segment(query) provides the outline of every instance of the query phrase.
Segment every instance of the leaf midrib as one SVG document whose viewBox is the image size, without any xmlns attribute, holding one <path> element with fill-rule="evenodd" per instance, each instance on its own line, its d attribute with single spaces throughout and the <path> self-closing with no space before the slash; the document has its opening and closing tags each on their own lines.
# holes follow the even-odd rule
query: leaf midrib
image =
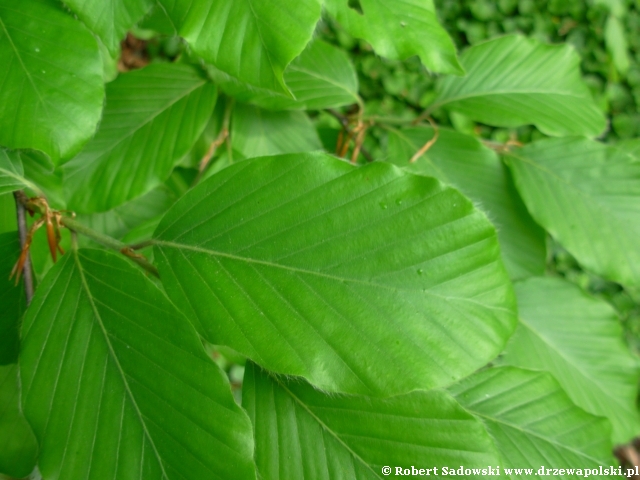
<svg viewBox="0 0 640 480">
<path fill-rule="evenodd" d="M 589 99 L 583 95 L 577 95 L 569 92 L 542 90 L 531 90 L 527 91 L 509 90 L 495 90 L 485 92 L 483 91 L 450 97 L 442 99 L 429 106 L 429 111 L 432 111 L 444 105 L 455 102 L 474 98 L 491 96 L 508 95 L 543 95 L 567 97 L 578 99 Z"/>
<path fill-rule="evenodd" d="M 378 478 L 382 478 L 370 465 L 346 444 L 344 440 L 317 416 L 309 407 L 281 382 L 276 377 L 269 377 L 278 384 L 294 401 L 300 405 L 302 409 L 308 413 L 320 426 L 324 430 L 330 434 L 333 438 L 351 454 L 353 458 L 357 460 L 369 470 Z"/>
<path fill-rule="evenodd" d="M 579 362 L 575 363 L 571 357 L 564 355 L 560 349 L 540 332 L 534 328 L 521 317 L 519 317 L 519 322 L 553 351 L 568 364 L 578 372 L 587 380 L 599 386 L 602 394 L 603 394 L 624 410 L 628 410 L 628 408 L 617 395 L 611 395 L 610 391 L 607 385 L 603 385 L 600 380 L 591 376 L 588 372 L 584 370 Z"/>
<path fill-rule="evenodd" d="M 473 415 L 480 417 L 488 421 L 507 426 L 508 427 L 521 432 L 522 434 L 535 437 L 547 443 L 554 445 L 559 450 L 566 450 L 575 454 L 580 457 L 583 457 L 594 461 L 599 465 L 606 465 L 601 460 L 574 449 L 566 445 L 561 444 L 552 439 L 545 437 L 530 430 L 527 430 L 519 426 L 508 422 L 502 419 L 478 412 L 470 409 Z"/>
<path fill-rule="evenodd" d="M 240 256 L 232 254 L 189 245 L 159 240 L 154 240 L 153 244 L 162 248 L 162 246 L 179 250 L 188 250 L 200 253 L 208 254 L 215 257 L 221 257 L 242 262 L 276 268 L 296 273 L 311 275 L 341 282 L 361 284 L 370 287 L 379 288 L 396 292 L 400 290 L 418 292 L 438 298 L 445 301 L 453 300 L 474 303 L 493 310 L 508 311 L 505 309 L 482 304 L 470 298 L 448 296 L 444 296 L 425 289 L 419 288 L 410 289 L 391 286 L 359 279 L 353 278 L 342 277 L 312 270 L 274 263 L 269 261 Z"/>
<path fill-rule="evenodd" d="M 100 328 L 111 357 L 121 378 L 125 390 L 133 406 L 142 428 L 147 439 L 152 447 L 162 473 L 163 479 L 169 480 L 165 470 L 163 462 L 152 438 L 148 430 L 146 423 L 128 383 L 125 372 L 121 366 L 99 312 L 95 303 L 90 289 L 84 273 L 84 270 L 80 261 L 78 250 L 74 249 L 72 254 L 81 279 L 82 286 L 86 293 L 96 320 Z"/>
</svg>

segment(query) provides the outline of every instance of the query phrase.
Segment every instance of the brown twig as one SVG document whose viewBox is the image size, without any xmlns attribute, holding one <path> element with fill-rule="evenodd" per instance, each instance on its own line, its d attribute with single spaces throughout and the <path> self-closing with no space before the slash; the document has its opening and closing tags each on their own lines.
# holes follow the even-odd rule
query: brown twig
<svg viewBox="0 0 640 480">
<path fill-rule="evenodd" d="M 434 135 L 429 141 L 425 143 L 425 145 L 412 156 L 409 163 L 414 163 L 432 147 L 437 141 L 439 137 L 439 129 L 437 125 L 431 117 L 427 117 L 428 120 L 432 127 L 434 131 Z"/>
<path fill-rule="evenodd" d="M 634 441 L 629 444 L 618 446 L 614 451 L 615 456 L 617 457 L 623 467 L 632 468 L 637 466 L 640 467 L 640 455 L 637 449 L 640 443 L 640 438 L 636 438 Z M 632 475 L 634 476 L 630 478 L 640 478 L 640 476 Z"/>
<path fill-rule="evenodd" d="M 230 121 L 233 108 L 235 102 L 233 98 L 228 98 L 225 110 L 221 129 L 218 135 L 210 145 L 207 151 L 200 161 L 198 174 L 194 180 L 193 185 L 196 185 L 200 181 L 216 152 L 219 147 L 229 140 L 230 136 Z"/>
<path fill-rule="evenodd" d="M 55 211 L 49 212 L 57 218 L 56 222 L 72 231 L 83 235 L 106 247 L 120 252 L 124 249 L 130 248 L 126 244 L 120 241 L 84 226 L 71 216 L 62 216 L 61 212 Z M 48 207 L 41 197 L 37 197 L 33 199 L 28 199 L 24 194 L 20 197 L 16 196 L 17 201 L 26 209 L 32 212 L 37 213 L 43 216 L 47 214 Z M 158 269 L 145 258 L 141 255 L 132 256 L 125 254 L 125 255 L 149 273 L 157 277 L 159 276 Z M 38 220 L 44 222 L 44 219 Z"/>
<path fill-rule="evenodd" d="M 354 149 L 352 153 L 351 163 L 355 164 L 362 148 L 366 133 L 369 126 L 367 123 L 363 123 L 358 126 L 359 130 L 356 137 L 354 145 Z"/>
<path fill-rule="evenodd" d="M 348 117 L 333 109 L 326 109 L 326 111 L 340 122 L 342 129 L 339 135 L 336 147 L 336 154 L 341 157 L 344 157 L 348 151 L 349 146 L 355 135 L 357 140 L 357 134 L 360 132 L 355 132 L 351 127 L 351 123 Z M 361 144 L 357 152 L 362 154 L 368 162 L 373 162 L 374 159 L 370 152 Z M 345 132 L 347 137 L 345 140 Z M 364 135 L 362 139 L 364 140 Z"/>
<path fill-rule="evenodd" d="M 28 232 L 26 218 L 26 208 L 23 202 L 27 200 L 26 195 L 21 191 L 14 191 L 14 197 L 16 206 L 18 230 L 20 240 L 21 250 L 25 250 L 25 245 L 27 241 L 27 236 Z M 30 257 L 28 250 L 25 253 L 26 257 L 23 263 L 22 272 L 24 283 L 26 302 L 27 306 L 30 304 L 34 293 L 34 285 Z"/>
</svg>

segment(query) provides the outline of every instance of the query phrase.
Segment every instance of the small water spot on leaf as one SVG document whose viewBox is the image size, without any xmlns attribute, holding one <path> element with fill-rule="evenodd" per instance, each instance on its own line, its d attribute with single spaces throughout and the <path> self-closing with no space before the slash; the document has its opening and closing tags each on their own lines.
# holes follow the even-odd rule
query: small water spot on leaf
<svg viewBox="0 0 640 480">
<path fill-rule="evenodd" d="M 37 47 L 33 50 L 35 50 L 35 52 L 40 52 L 40 48 Z"/>
<path fill-rule="evenodd" d="M 379 204 L 382 209 L 384 210 L 388 208 L 387 204 L 383 202 L 382 202 Z"/>
<path fill-rule="evenodd" d="M 397 199 L 396 202 L 397 205 L 402 205 L 403 202 L 402 199 Z"/>
<path fill-rule="evenodd" d="M 422 275 L 423 273 L 423 269 L 418 269 L 417 271 L 418 275 Z"/>
<path fill-rule="evenodd" d="M 42 73 L 44 74 L 47 72 L 44 70 L 42 70 Z"/>
</svg>

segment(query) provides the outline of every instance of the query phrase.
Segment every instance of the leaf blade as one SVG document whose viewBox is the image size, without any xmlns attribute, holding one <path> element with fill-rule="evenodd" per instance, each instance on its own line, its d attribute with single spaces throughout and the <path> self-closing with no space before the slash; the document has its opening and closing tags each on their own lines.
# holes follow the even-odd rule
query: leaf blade
<svg viewBox="0 0 640 480">
<path fill-rule="evenodd" d="M 640 285 L 640 248 L 637 241 L 640 229 L 640 162 L 621 150 L 584 138 L 563 138 L 535 142 L 505 156 L 514 177 L 518 189 L 532 216 L 587 268 L 601 275 L 626 285 Z"/>
<path fill-rule="evenodd" d="M 195 52 L 224 72 L 241 81 L 254 86 L 291 95 L 282 77 L 288 64 L 301 53 L 311 39 L 316 24 L 320 17 L 322 3 L 318 0 L 281 0 L 274 2 L 267 0 L 243 0 L 235 2 L 197 0 L 193 1 L 179 0 L 160 0 L 178 30 L 179 34 L 189 42 Z M 228 24 L 238 26 L 231 31 L 227 29 Z"/>
<path fill-rule="evenodd" d="M 206 356 L 195 333 L 159 290 L 138 271 L 116 255 L 96 250 L 71 251 L 49 273 L 38 290 L 24 322 L 21 361 L 24 411 L 41 444 L 39 467 L 45 477 L 57 471 L 66 478 L 137 478 L 139 474 L 146 478 L 226 478 L 232 474 L 240 478 L 253 478 L 251 428 L 247 417 L 234 402 L 225 377 Z M 74 456 L 66 455 L 73 448 Z"/>
<path fill-rule="evenodd" d="M 102 64 L 97 43 L 88 30 L 64 12 L 53 2 L 45 0 L 25 0 L 19 9 L 15 9 L 14 1 L 4 0 L 0 4 L 0 64 L 7 66 L 0 79 L 0 83 L 4 86 L 0 94 L 0 101 L 3 105 L 0 115 L 0 144 L 10 148 L 32 148 L 46 152 L 56 164 L 62 159 L 70 159 L 94 133 L 101 114 L 104 91 L 102 73 Z"/>
<path fill-rule="evenodd" d="M 608 418 L 613 426 L 613 438 L 616 443 L 623 443 L 635 435 L 640 424 L 640 418 L 635 406 L 637 383 L 640 373 L 637 365 L 623 341 L 622 330 L 614 310 L 604 302 L 587 296 L 576 287 L 560 279 L 538 278 L 515 284 L 520 312 L 520 322 L 516 332 L 507 345 L 503 361 L 507 364 L 551 372 L 573 401 L 588 412 Z"/>
<path fill-rule="evenodd" d="M 428 458 L 430 468 L 461 463 L 469 467 L 485 467 L 499 462 L 492 442 L 481 424 L 465 411 L 444 391 L 417 392 L 387 399 L 367 397 L 328 396 L 300 382 L 287 382 L 273 377 L 252 363 L 246 368 L 243 405 L 248 411 L 255 426 L 256 444 L 256 460 L 259 472 L 265 480 L 281 478 L 303 478 L 312 472 L 317 479 L 350 478 L 361 480 L 382 478 L 382 466 L 412 467 L 417 458 Z"/>
<path fill-rule="evenodd" d="M 385 2 L 381 0 L 360 0 L 363 12 L 359 14 L 351 8 L 346 0 L 326 0 L 325 7 L 349 33 L 370 42 L 378 54 L 393 59 L 404 60 L 413 55 L 419 56 L 423 64 L 432 71 L 459 75 L 464 73 L 457 58 L 454 44 L 444 28 L 439 24 L 433 1 L 411 0 L 397 0 L 393 2 Z"/>
<path fill-rule="evenodd" d="M 545 372 L 537 372 L 511 367 L 496 367 L 475 374 L 449 389 L 459 402 L 472 413 L 482 419 L 502 456 L 502 466 L 514 468 L 532 468 L 536 472 L 541 465 L 553 468 L 595 468 L 613 465 L 612 450 L 609 438 L 610 426 L 604 418 L 591 415 L 574 405 L 551 375 Z M 526 475 L 511 474 L 511 478 L 526 478 Z"/>
<path fill-rule="evenodd" d="M 449 77 L 443 80 L 438 87 L 438 95 L 430 110 L 443 106 L 463 114 L 477 121 L 500 127 L 516 127 L 532 123 L 544 133 L 551 136 L 582 135 L 594 137 L 602 133 L 606 126 L 605 117 L 593 100 L 587 87 L 581 80 L 579 69 L 580 58 L 569 45 L 548 46 L 520 36 L 509 35 L 488 41 L 469 48 L 461 57 L 461 61 L 468 73 L 466 77 L 460 78 Z"/>
<path fill-rule="evenodd" d="M 276 372 L 304 376 L 325 390 L 384 395 L 445 384 L 477 368 L 495 355 L 513 327 L 513 301 L 508 280 L 500 260 L 495 233 L 488 221 L 463 196 L 431 179 L 405 174 L 388 164 L 376 163 L 360 169 L 323 154 L 300 154 L 248 160 L 222 170 L 177 202 L 155 231 L 155 253 L 162 281 L 172 299 L 211 343 L 227 345 Z M 385 374 L 411 363 L 406 379 Z M 386 318 L 387 322 L 370 323 L 371 318 Z M 379 356 L 382 350 L 386 351 L 384 362 Z"/>
<path fill-rule="evenodd" d="M 174 166 L 191 148 L 203 130 L 213 110 L 217 97 L 216 88 L 199 75 L 195 69 L 185 65 L 154 64 L 121 76 L 107 86 L 107 104 L 101 124 L 95 138 L 72 160 L 63 166 L 66 182 L 69 208 L 82 213 L 104 212 L 146 193 L 163 183 L 169 176 Z"/>
<path fill-rule="evenodd" d="M 335 108 L 356 103 L 363 103 L 358 94 L 358 81 L 355 69 L 345 52 L 323 41 L 317 39 L 310 42 L 305 49 L 287 68 L 284 73 L 284 79 L 295 99 L 283 94 L 278 94 L 272 91 L 250 87 L 214 68 L 208 68 L 209 73 L 225 92 L 240 101 L 271 110 L 318 110 L 328 108 Z"/>
</svg>

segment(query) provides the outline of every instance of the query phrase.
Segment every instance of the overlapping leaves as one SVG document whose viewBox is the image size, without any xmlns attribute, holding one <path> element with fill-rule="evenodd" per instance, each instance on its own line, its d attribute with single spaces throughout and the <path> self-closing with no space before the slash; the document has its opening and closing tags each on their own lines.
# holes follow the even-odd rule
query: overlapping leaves
<svg viewBox="0 0 640 480">
<path fill-rule="evenodd" d="M 510 153 L 506 157 L 519 191 L 533 217 L 587 268 L 601 275 L 626 285 L 640 285 L 640 182 L 640 161 L 624 151 L 606 145 L 602 143 L 581 138 L 562 138 L 535 142 Z"/>
<path fill-rule="evenodd" d="M 317 386 L 328 390 L 377 395 L 389 395 L 446 384 L 477 369 L 497 354 L 514 326 L 514 305 L 509 281 L 501 261 L 494 228 L 465 197 L 434 179 L 407 174 L 389 164 L 375 163 L 359 169 L 327 155 L 298 154 L 249 160 L 227 168 L 186 194 L 167 214 L 154 234 L 162 282 L 173 300 L 211 343 L 228 345 L 274 372 L 304 376 Z"/>
<path fill-rule="evenodd" d="M 294 98 L 285 94 L 249 86 L 232 78 L 215 68 L 207 67 L 215 82 L 226 92 L 241 101 L 251 103 L 272 110 L 280 110 L 319 109 L 337 107 L 361 102 L 358 93 L 358 82 L 355 70 L 345 52 L 323 41 L 314 40 L 305 49 L 287 68 L 284 73 L 284 79 Z"/>
<path fill-rule="evenodd" d="M 571 468 L 597 468 L 601 465 L 607 467 L 614 464 L 611 453 L 610 426 L 605 419 L 588 414 L 574 405 L 550 374 L 509 367 L 497 367 L 475 374 L 449 389 L 466 409 L 482 420 L 501 455 L 501 465 L 506 468 L 532 468 L 536 473 L 540 466 Z M 511 474 L 511 478 L 529 478 L 525 475 Z M 555 478 L 572 478 L 560 476 Z"/>
<path fill-rule="evenodd" d="M 499 458 L 492 441 L 481 423 L 464 410 L 448 393 L 442 391 L 418 392 L 386 399 L 327 395 L 304 383 L 275 378 L 251 363 L 246 369 L 243 393 L 243 406 L 248 412 L 254 424 L 256 444 L 256 461 L 259 473 L 264 480 L 276 480 L 284 478 L 351 479 L 384 479 L 382 467 L 391 465 L 406 468 L 423 461 L 422 467 L 439 468 L 462 464 L 469 468 L 485 468 L 489 465 L 499 465 Z"/>
<path fill-rule="evenodd" d="M 389 160 L 412 172 L 435 177 L 458 188 L 486 212 L 490 220 L 496 225 L 502 253 L 507 269 L 513 279 L 525 278 L 534 275 L 542 275 L 545 269 L 546 257 L 544 231 L 532 220 L 518 194 L 508 172 L 494 151 L 484 146 L 475 138 L 448 130 L 440 130 L 437 140 L 425 155 L 410 164 L 409 159 L 435 136 L 432 128 L 421 127 L 390 131 L 388 143 Z"/>
<path fill-rule="evenodd" d="M 180 35 L 188 41 L 197 54 L 227 74 L 247 84 L 273 91 L 290 94 L 283 77 L 287 65 L 302 52 L 311 39 L 316 23 L 320 18 L 321 0 L 238 0 L 231 2 L 224 0 L 160 0 Z"/>
<path fill-rule="evenodd" d="M 98 35 L 113 56 L 118 56 L 120 43 L 124 38 L 127 31 L 143 17 L 155 3 L 151 0 L 65 0 L 65 2 L 94 33 Z"/>
<path fill-rule="evenodd" d="M 166 180 L 177 163 L 191 148 L 204 128 L 213 110 L 217 97 L 216 88 L 193 68 L 186 65 L 156 64 L 121 76 L 107 87 L 106 106 L 100 128 L 95 138 L 71 161 L 64 166 L 65 179 L 69 208 L 86 213 L 107 211 L 152 190 Z"/>
<path fill-rule="evenodd" d="M 616 443 L 624 443 L 637 434 L 640 424 L 636 405 L 637 387 L 640 374 L 636 360 L 632 357 L 622 339 L 622 329 L 613 308 L 603 301 L 592 298 L 581 292 L 577 287 L 559 279 L 529 279 L 516 285 L 520 320 L 516 332 L 507 345 L 504 362 L 522 367 L 546 370 L 552 373 L 575 404 L 594 414 L 607 417 L 613 426 L 613 438 Z"/>
</svg>

